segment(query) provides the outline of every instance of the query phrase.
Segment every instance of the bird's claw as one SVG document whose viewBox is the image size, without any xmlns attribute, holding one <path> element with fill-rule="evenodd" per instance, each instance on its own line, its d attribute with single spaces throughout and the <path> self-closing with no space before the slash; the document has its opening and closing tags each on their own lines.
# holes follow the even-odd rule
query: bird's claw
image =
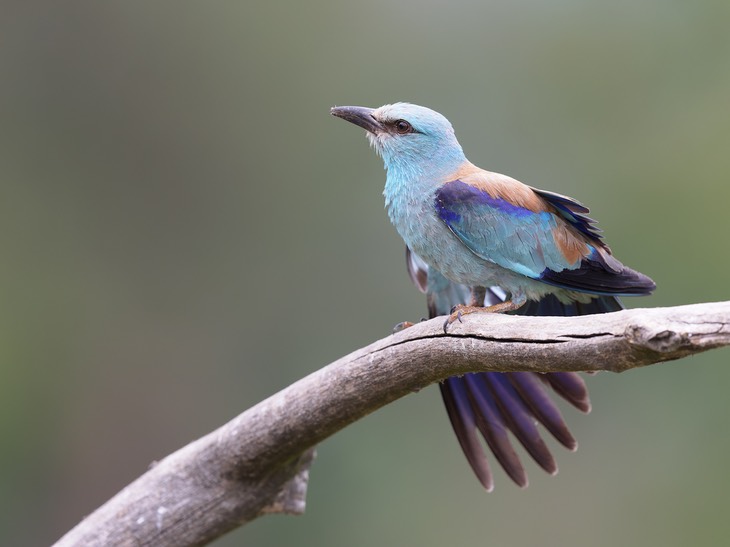
<svg viewBox="0 0 730 547">
<path fill-rule="evenodd" d="M 498 304 L 498 305 L 485 308 L 481 306 L 461 305 L 454 306 L 451 311 L 443 326 L 444 334 L 448 333 L 448 327 L 458 320 L 461 323 L 463 323 L 463 317 L 469 314 L 483 312 L 500 312 L 505 311 L 499 306 L 504 304 Z"/>
<path fill-rule="evenodd" d="M 415 324 L 406 320 L 395 325 L 392 330 L 392 333 L 395 334 L 404 330 L 407 328 L 411 327 Z"/>
<path fill-rule="evenodd" d="M 449 333 L 448 332 L 448 328 L 450 325 L 458 320 L 461 323 L 463 323 L 462 316 L 463 316 L 464 306 L 460 305 L 452 307 L 451 313 L 448 317 L 444 323 L 443 328 L 445 334 Z M 469 313 L 468 311 L 465 313 Z"/>
</svg>

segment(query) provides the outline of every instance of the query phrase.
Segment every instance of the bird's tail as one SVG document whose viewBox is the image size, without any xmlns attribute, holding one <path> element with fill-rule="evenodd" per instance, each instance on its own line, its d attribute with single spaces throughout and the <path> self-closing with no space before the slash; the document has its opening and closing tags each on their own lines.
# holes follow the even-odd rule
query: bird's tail
<svg viewBox="0 0 730 547">
<path fill-rule="evenodd" d="M 448 378 L 439 386 L 451 423 L 467 460 L 483 486 L 490 492 L 493 488 L 493 478 L 486 455 L 478 436 L 479 432 L 500 464 L 513 481 L 523 488 L 528 484 L 527 475 L 509 437 L 508 431 L 516 437 L 539 466 L 553 475 L 558 471 L 555 460 L 541 436 L 536 423 L 542 424 L 566 449 L 575 450 L 577 445 L 560 412 L 545 386 L 549 387 L 569 403 L 585 413 L 591 409 L 587 388 L 582 378 L 574 372 L 548 373 L 514 372 L 508 373 L 486 372 Z M 448 314 L 454 305 L 467 303 L 470 293 L 468 287 L 450 282 L 439 273 L 431 269 L 417 256 L 407 251 L 408 270 L 415 284 L 427 294 L 430 318 Z M 609 296 L 599 297 L 586 304 L 580 303 L 564 304 L 550 294 L 538 302 L 530 302 L 515 312 L 522 315 L 545 316 L 567 316 L 603 313 L 619 310 L 623 307 L 617 298 Z M 495 286 L 487 291 L 485 306 L 505 300 L 505 293 Z"/>
</svg>

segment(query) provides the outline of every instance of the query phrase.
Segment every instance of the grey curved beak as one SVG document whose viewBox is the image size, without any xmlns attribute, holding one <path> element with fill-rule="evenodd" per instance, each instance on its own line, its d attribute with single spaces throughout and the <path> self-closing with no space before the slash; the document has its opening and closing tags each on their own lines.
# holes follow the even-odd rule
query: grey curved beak
<svg viewBox="0 0 730 547">
<path fill-rule="evenodd" d="M 374 134 L 383 130 L 383 126 L 374 118 L 372 114 L 375 109 L 357 106 L 342 106 L 331 108 L 330 113 L 335 116 L 357 125 Z"/>
</svg>

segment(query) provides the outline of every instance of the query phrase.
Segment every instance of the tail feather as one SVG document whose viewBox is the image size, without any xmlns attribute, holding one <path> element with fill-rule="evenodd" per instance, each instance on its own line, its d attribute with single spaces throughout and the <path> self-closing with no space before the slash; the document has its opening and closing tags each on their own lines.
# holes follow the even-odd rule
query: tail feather
<svg viewBox="0 0 730 547">
<path fill-rule="evenodd" d="M 519 395 L 510 384 L 509 379 L 503 374 L 493 373 L 491 374 L 478 375 L 477 379 L 482 381 L 482 385 L 486 384 L 488 389 L 501 411 L 507 426 L 536 462 L 547 472 L 551 474 L 557 473 L 557 465 L 547 446 L 542 439 L 534 416 Z"/>
<path fill-rule="evenodd" d="M 555 460 L 541 437 L 537 424 L 542 424 L 566 449 L 575 450 L 577 444 L 561 414 L 545 387 L 549 386 L 557 394 L 579 410 L 589 412 L 591 407 L 587 387 L 578 373 L 568 372 L 541 374 L 525 372 L 499 373 L 469 373 L 461 377 L 450 377 L 439 385 L 451 423 L 467 460 L 483 486 L 490 492 L 493 487 L 493 478 L 484 449 L 475 431 L 479 431 L 497 460 L 511 479 L 520 486 L 527 486 L 527 475 L 509 437 L 508 431 L 516 437 L 535 461 L 550 474 L 558 471 Z M 430 317 L 448 314 L 454 305 L 466 303 L 470 293 L 469 288 L 449 281 L 438 272 L 428 267 L 420 258 L 407 249 L 408 269 L 412 279 L 422 291 L 426 292 Z M 516 312 L 520 314 L 542 316 L 567 316 L 604 313 L 623 309 L 617 297 L 603 296 L 586 303 L 564 304 L 550 294 L 538 302 L 529 302 Z M 505 294 L 499 287 L 493 287 L 487 291 L 485 306 L 505 300 Z"/>
<path fill-rule="evenodd" d="M 515 311 L 514 314 L 532 316 L 571 316 L 588 315 L 613 312 L 622 310 L 623 306 L 618 298 L 614 296 L 606 296 L 595 298 L 586 303 L 576 302 L 565 304 L 553 295 L 547 295 L 539 301 L 529 301 L 523 306 Z"/>
<path fill-rule="evenodd" d="M 440 384 L 442 396 L 447 412 L 460 445 L 470 465 L 483 487 L 488 491 L 492 491 L 494 487 L 493 479 L 487 458 L 476 434 L 476 417 L 473 410 L 462 378 L 453 377 Z"/>
<path fill-rule="evenodd" d="M 581 376 L 573 372 L 557 372 L 537 375 L 542 381 L 548 385 L 559 395 L 565 400 L 579 410 L 585 413 L 591 412 L 591 405 L 587 388 L 585 383 Z"/>
<path fill-rule="evenodd" d="M 476 419 L 476 425 L 490 448 L 505 471 L 517 484 L 523 487 L 527 486 L 527 475 L 510 441 L 508 434 L 508 427 L 503 414 L 498 407 L 494 398 L 489 396 L 488 390 L 474 384 L 481 378 L 477 375 L 467 375 L 461 378 L 451 378 L 447 380 L 453 386 L 454 382 L 464 387 L 470 404 Z"/>
<path fill-rule="evenodd" d="M 570 432 L 557 406 L 552 400 L 535 374 L 523 373 L 506 373 L 505 375 L 521 398 L 529 407 L 529 409 L 539 422 L 564 446 L 570 450 L 576 450 L 577 442 Z"/>
</svg>

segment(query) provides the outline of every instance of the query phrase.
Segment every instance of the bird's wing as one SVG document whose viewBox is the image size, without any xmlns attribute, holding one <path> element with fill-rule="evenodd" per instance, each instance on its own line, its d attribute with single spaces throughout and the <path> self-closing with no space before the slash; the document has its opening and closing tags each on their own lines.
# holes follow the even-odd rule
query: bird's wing
<svg viewBox="0 0 730 547">
<path fill-rule="evenodd" d="M 596 222 L 595 220 L 587 216 L 589 209 L 577 200 L 557 193 L 539 189 L 530 186 L 529 189 L 550 204 L 560 216 L 590 240 L 607 248 L 601 241 L 602 237 L 601 230 L 595 226 Z"/>
<path fill-rule="evenodd" d="M 578 267 L 582 258 L 590 253 L 587 243 L 569 234 L 564 234 L 567 225 L 559 216 L 548 209 L 542 199 L 536 196 L 532 203 L 519 205 L 507 197 L 492 194 L 488 185 L 479 186 L 462 180 L 453 180 L 440 187 L 435 196 L 435 207 L 440 218 L 471 252 L 482 258 L 536 280 L 545 269 L 560 271 Z"/>
<path fill-rule="evenodd" d="M 491 372 L 467 374 L 463 376 L 449 378 L 440 384 L 440 390 L 453 428 L 467 460 L 484 487 L 490 491 L 493 487 L 493 477 L 485 452 L 479 439 L 479 432 L 506 473 L 520 486 L 527 486 L 527 475 L 507 433 L 511 431 L 541 467 L 551 473 L 556 472 L 557 466 L 536 425 L 540 422 L 562 445 L 574 450 L 577 444 L 545 386 L 549 386 L 562 397 L 585 413 L 591 409 L 587 390 L 581 377 L 573 372 L 541 374 L 524 372 L 506 373 Z M 454 305 L 467 303 L 470 295 L 468 286 L 451 282 L 435 269 L 431 268 L 417 255 L 406 248 L 406 258 L 409 274 L 418 288 L 426 293 L 430 317 L 447 314 Z M 524 308 L 528 315 L 569 315 L 590 312 L 586 309 L 577 309 L 581 304 L 562 305 L 556 298 L 550 297 L 539 303 L 528 302 Z M 485 305 L 492 305 L 504 300 L 505 294 L 499 287 L 491 287 L 486 294 Z M 606 297 L 592 302 L 610 299 Z M 614 309 L 621 308 L 616 302 Z"/>
<path fill-rule="evenodd" d="M 564 288 L 596 294 L 617 295 L 647 294 L 655 288 L 654 283 L 647 277 L 626 267 L 613 257 L 609 249 L 600 240 L 600 236 L 591 219 L 585 215 L 587 209 L 574 200 L 558 194 L 535 190 L 503 175 L 482 172 L 478 174 L 447 182 L 436 191 L 434 205 L 439 217 L 465 246 L 477 256 L 527 277 Z"/>
</svg>

